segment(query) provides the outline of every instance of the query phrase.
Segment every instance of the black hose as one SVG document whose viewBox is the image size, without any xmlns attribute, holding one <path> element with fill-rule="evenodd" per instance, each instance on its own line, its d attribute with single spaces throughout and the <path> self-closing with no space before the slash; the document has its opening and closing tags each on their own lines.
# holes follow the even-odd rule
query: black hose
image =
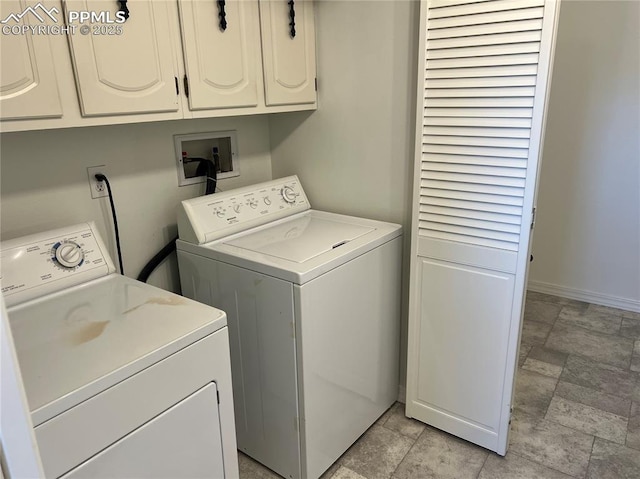
<svg viewBox="0 0 640 479">
<path fill-rule="evenodd" d="M 143 268 L 136 279 L 143 282 L 146 282 L 151 274 L 176 248 L 176 240 L 179 238 L 176 236 L 167 244 L 155 255 L 151 259 Z"/>
<path fill-rule="evenodd" d="M 137 278 L 138 281 L 146 282 L 152 273 L 170 254 L 176 250 L 176 240 L 180 237 L 176 236 L 168 243 L 155 255 L 151 259 L 142 269 Z M 213 161 L 207 159 L 197 158 L 191 158 L 190 161 L 200 161 L 196 171 L 197 176 L 206 176 L 206 184 L 205 195 L 215 193 L 217 178 L 216 170 Z"/>
<path fill-rule="evenodd" d="M 124 275 L 123 262 L 121 249 L 120 242 L 119 231 L 115 207 L 110 184 L 107 178 L 104 174 L 99 173 L 94 176 L 97 181 L 103 181 L 106 185 L 107 189 L 112 213 L 117 251 L 120 269 L 121 274 Z"/>
</svg>

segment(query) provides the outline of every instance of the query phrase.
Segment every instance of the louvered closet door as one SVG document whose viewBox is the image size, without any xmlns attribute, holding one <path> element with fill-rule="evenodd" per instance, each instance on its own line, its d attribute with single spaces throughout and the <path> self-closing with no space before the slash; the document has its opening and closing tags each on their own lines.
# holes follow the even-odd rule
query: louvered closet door
<svg viewBox="0 0 640 479">
<path fill-rule="evenodd" d="M 420 76 L 419 81 L 411 277 L 406 414 L 501 454 L 506 454 L 512 396 L 528 262 L 528 254 L 537 173 L 558 8 L 558 2 L 547 0 L 431 0 L 422 3 Z"/>
</svg>

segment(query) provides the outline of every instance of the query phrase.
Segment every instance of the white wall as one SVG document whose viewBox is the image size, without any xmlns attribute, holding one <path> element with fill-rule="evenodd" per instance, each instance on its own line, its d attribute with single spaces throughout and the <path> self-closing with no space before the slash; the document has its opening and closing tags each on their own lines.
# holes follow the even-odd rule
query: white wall
<svg viewBox="0 0 640 479">
<path fill-rule="evenodd" d="M 272 179 L 267 116 L 220 119 L 176 121 L 2 134 L 0 138 L 1 185 L 0 194 L 0 232 L 3 240 L 49 229 L 91 220 L 95 220 L 117 264 L 108 198 L 91 199 L 86 168 L 95 165 L 106 165 L 116 204 L 126 276 L 136 277 L 146 262 L 176 234 L 176 209 L 179 201 L 203 194 L 204 185 L 178 187 L 173 135 L 213 131 L 237 130 L 240 177 L 221 181 L 217 184 L 222 190 Z M 151 277 L 149 282 L 169 290 L 179 291 L 175 257 L 171 257 Z"/>
<path fill-rule="evenodd" d="M 316 3 L 317 52 L 318 58 L 319 106 L 317 112 L 271 116 L 270 122 L 273 177 L 298 174 L 314 208 L 404 224 L 405 233 L 409 231 L 410 223 L 417 64 L 417 46 L 419 22 L 417 1 L 327 1 L 321 0 Z M 407 288 L 405 288 L 402 325 L 401 381 L 404 385 L 406 355 L 406 318 Z M 408 274 L 409 234 L 405 234 L 405 279 Z"/>
<path fill-rule="evenodd" d="M 562 3 L 539 190 L 537 219 L 533 247 L 534 260 L 530 272 L 530 289 L 551 292 L 640 311 L 640 1 L 590 1 L 566 1 Z"/>
</svg>

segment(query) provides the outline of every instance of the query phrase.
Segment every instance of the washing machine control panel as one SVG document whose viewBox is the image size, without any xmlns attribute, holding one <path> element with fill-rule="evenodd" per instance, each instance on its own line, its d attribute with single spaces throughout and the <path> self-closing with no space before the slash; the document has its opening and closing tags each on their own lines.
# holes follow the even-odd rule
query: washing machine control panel
<svg viewBox="0 0 640 479">
<path fill-rule="evenodd" d="M 115 272 L 113 264 L 92 222 L 78 225 L 6 241 L 0 244 L 0 260 L 2 265 L 0 280 L 2 292 L 8 305 L 37 297 Z M 20 300 L 12 301 L 13 296 Z"/>
<path fill-rule="evenodd" d="M 179 209 L 178 222 L 180 239 L 200 244 L 231 234 L 309 209 L 310 205 L 297 176 L 293 176 L 259 184 L 184 201 Z"/>
</svg>

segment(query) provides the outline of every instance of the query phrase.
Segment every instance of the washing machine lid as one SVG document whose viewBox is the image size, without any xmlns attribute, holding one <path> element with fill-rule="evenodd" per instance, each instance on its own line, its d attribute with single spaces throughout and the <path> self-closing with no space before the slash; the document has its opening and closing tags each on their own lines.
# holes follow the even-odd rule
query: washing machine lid
<svg viewBox="0 0 640 479">
<path fill-rule="evenodd" d="M 222 311 L 138 281 L 116 274 L 8 308 L 8 314 L 27 397 L 35 426 L 95 395 L 225 326 L 227 317 Z"/>
<path fill-rule="evenodd" d="M 189 261 L 198 261 L 203 258 L 219 261 L 302 285 L 402 235 L 401 225 L 362 218 L 314 210 L 307 211 L 244 231 L 209 243 L 199 245 L 182 240 L 177 240 L 178 260 L 181 268 L 186 268 Z M 190 258 L 184 255 L 188 253 L 197 256 Z"/>
<path fill-rule="evenodd" d="M 252 233 L 230 241 L 225 241 L 226 244 L 246 250 L 271 256 L 298 263 L 303 263 L 339 247 L 362 236 L 375 231 L 374 227 L 315 217 L 310 215 L 305 216 Z"/>
</svg>

